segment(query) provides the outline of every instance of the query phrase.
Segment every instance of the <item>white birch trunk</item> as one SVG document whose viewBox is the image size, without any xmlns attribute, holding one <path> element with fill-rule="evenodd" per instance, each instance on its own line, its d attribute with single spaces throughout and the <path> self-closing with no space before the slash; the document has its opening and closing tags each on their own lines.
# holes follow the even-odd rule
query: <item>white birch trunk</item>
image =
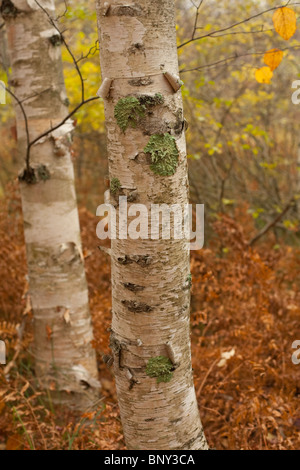
<svg viewBox="0 0 300 470">
<path fill-rule="evenodd" d="M 190 271 L 188 242 L 184 240 L 128 240 L 112 241 L 112 281 L 113 311 L 111 345 L 114 355 L 114 366 L 118 397 L 126 442 L 128 449 L 208 449 L 200 420 L 194 387 L 191 360 L 189 315 L 190 309 L 189 275 Z M 119 194 L 128 196 L 128 200 L 143 204 L 149 208 L 153 203 L 188 204 L 188 184 L 186 150 L 182 102 L 178 81 L 171 78 L 178 75 L 178 64 L 173 0 L 141 0 L 135 3 L 130 0 L 126 2 L 97 0 L 101 62 L 103 85 L 100 92 L 104 98 L 107 130 L 110 177 L 112 183 L 111 202 L 116 206 Z M 152 137 L 165 136 L 171 147 L 175 141 L 179 155 L 177 161 L 171 158 L 170 167 L 161 166 L 152 172 L 149 153 L 143 151 Z M 157 360 L 161 356 L 173 369 L 173 377 L 167 373 L 159 378 L 167 381 L 158 383 L 158 378 L 151 376 L 151 366 L 153 374 L 164 374 Z M 126 119 L 127 106 L 133 97 L 137 106 L 130 119 Z M 130 98 L 127 102 L 119 101 L 124 98 Z M 163 72 L 169 72 L 167 79 Z"/>
<path fill-rule="evenodd" d="M 82 251 L 70 145 L 72 121 L 38 143 L 32 148 L 30 165 L 34 170 L 35 183 L 30 184 L 20 179 L 31 300 L 34 314 L 34 351 L 37 376 L 44 388 L 51 388 L 55 397 L 71 406 L 86 408 L 96 398 L 99 388 L 96 358 L 91 343 L 93 337 Z M 1 12 L 6 22 L 12 71 L 12 85 L 19 100 L 23 102 L 28 121 L 31 140 L 60 122 L 68 113 L 62 66 L 59 34 L 51 25 L 47 16 L 33 0 L 2 0 Z M 26 153 L 25 122 L 19 106 L 16 104 L 17 129 L 20 152 L 24 160 Z M 40 4 L 55 18 L 55 8 L 53 0 L 39 0 Z"/>
<path fill-rule="evenodd" d="M 296 202 L 297 206 L 297 211 L 299 219 L 300 217 L 300 142 L 298 145 L 297 161 L 296 176 L 297 181 L 296 182 L 296 188 L 297 200 Z"/>
</svg>

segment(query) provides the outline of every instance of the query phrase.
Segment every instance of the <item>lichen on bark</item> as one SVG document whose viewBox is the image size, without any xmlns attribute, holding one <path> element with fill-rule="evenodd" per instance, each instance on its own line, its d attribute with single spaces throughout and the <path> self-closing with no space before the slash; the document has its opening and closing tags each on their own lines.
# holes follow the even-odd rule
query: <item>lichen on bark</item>
<svg viewBox="0 0 300 470">
<path fill-rule="evenodd" d="M 110 183 L 110 190 L 112 194 L 116 194 L 121 188 L 121 184 L 118 178 L 112 178 L 112 179 Z"/>
<path fill-rule="evenodd" d="M 164 356 L 158 356 L 150 359 L 147 364 L 146 369 L 146 373 L 149 377 L 153 378 L 157 378 L 157 383 L 166 382 L 170 382 L 173 376 L 172 370 L 175 368 L 169 358 Z"/>
<path fill-rule="evenodd" d="M 186 283 L 189 289 L 193 288 L 192 287 L 192 274 L 189 274 L 186 280 Z"/>
<path fill-rule="evenodd" d="M 175 138 L 169 134 L 167 133 L 162 135 L 158 134 L 152 135 L 147 145 L 144 149 L 144 152 L 150 154 L 152 163 L 150 167 L 153 172 L 161 176 L 170 176 L 175 174 L 178 164 L 178 160 L 179 154 L 176 143 Z"/>
<path fill-rule="evenodd" d="M 150 95 L 130 96 L 120 99 L 115 107 L 114 111 L 114 115 L 120 128 L 124 133 L 128 127 L 135 128 L 137 127 L 140 120 L 144 118 L 148 109 L 153 107 L 164 103 L 164 99 L 162 94 L 158 93 L 154 95 Z"/>
<path fill-rule="evenodd" d="M 128 449 L 162 450 L 169 449 L 202 450 L 207 449 L 198 410 L 192 372 L 189 321 L 190 294 L 187 279 L 190 272 L 188 244 L 186 240 L 133 240 L 129 237 L 124 240 L 112 240 L 111 254 L 112 270 L 112 330 L 123 349 L 115 353 L 114 369 L 124 435 Z M 146 207 L 150 213 L 152 204 L 176 204 L 188 204 L 187 166 L 181 93 L 171 88 L 165 79 L 164 71 L 168 71 L 173 77 L 178 77 L 178 67 L 174 7 L 174 0 L 140 0 L 141 16 L 116 16 L 112 5 L 108 16 L 102 16 L 103 0 L 97 0 L 98 9 L 101 68 L 103 77 L 116 77 L 109 98 L 104 100 L 108 139 L 109 173 L 121 179 L 124 195 L 133 190 L 138 196 L 138 202 Z M 131 97 L 146 107 L 143 117 L 138 116 L 133 129 L 128 126 L 124 133 L 116 121 L 115 106 L 125 97 Z M 165 101 L 152 106 L 147 97 L 154 97 L 159 93 Z M 151 139 L 150 152 L 143 151 Z M 155 160 L 160 160 L 161 169 L 155 167 Z M 160 171 L 164 176 L 157 176 L 150 168 L 150 164 L 159 175 Z M 165 167 L 171 155 L 171 168 Z M 157 380 L 165 380 L 170 382 L 157 384 Z M 172 217 L 171 222 L 172 229 L 176 220 Z M 138 380 L 139 385 L 135 386 L 133 380 Z M 172 422 L 176 416 L 179 422 Z M 142 290 L 135 286 L 145 286 Z"/>
<path fill-rule="evenodd" d="M 40 181 L 44 181 L 44 182 L 50 179 L 51 175 L 46 165 L 42 164 L 35 168 L 29 167 L 30 168 L 25 168 L 23 172 L 19 175 L 19 181 L 21 181 L 25 182 L 30 185 L 33 185 L 39 183 Z"/>
<path fill-rule="evenodd" d="M 45 182 L 45 181 L 50 179 L 50 173 L 48 169 L 45 165 L 40 165 L 37 170 L 39 179 Z"/>
<path fill-rule="evenodd" d="M 155 93 L 155 95 L 154 96 L 150 95 L 142 95 L 138 96 L 138 99 L 141 105 L 144 105 L 146 108 L 154 106 L 161 105 L 164 103 L 164 98 L 162 94 L 160 93 Z"/>
<path fill-rule="evenodd" d="M 145 112 L 145 106 L 141 105 L 138 99 L 134 97 L 130 96 L 129 97 L 121 98 L 118 102 L 115 108 L 114 114 L 118 124 L 124 133 L 129 126 L 135 128 L 139 119 L 144 116 Z"/>
</svg>

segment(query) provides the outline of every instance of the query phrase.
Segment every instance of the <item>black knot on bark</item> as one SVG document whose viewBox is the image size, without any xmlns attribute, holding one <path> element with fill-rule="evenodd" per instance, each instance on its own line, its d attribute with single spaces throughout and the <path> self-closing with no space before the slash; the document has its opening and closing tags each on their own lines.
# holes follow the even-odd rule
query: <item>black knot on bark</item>
<svg viewBox="0 0 300 470">
<path fill-rule="evenodd" d="M 36 184 L 40 181 L 44 181 L 44 182 L 50 179 L 51 177 L 50 173 L 48 169 L 45 165 L 41 165 L 36 168 L 35 169 L 31 167 L 25 168 L 25 169 L 19 176 L 19 181 L 24 182 L 25 182 L 30 185 Z"/>
<path fill-rule="evenodd" d="M 2 16 L 4 20 L 7 19 L 11 18 L 15 18 L 20 12 L 15 6 L 12 2 L 11 0 L 2 0 L 1 6 L 0 7 L 0 11 Z"/>
<path fill-rule="evenodd" d="M 57 47 L 61 45 L 62 43 L 62 35 L 58 33 L 56 34 L 55 34 L 49 38 L 49 40 L 53 47 Z"/>
<path fill-rule="evenodd" d="M 37 182 L 35 171 L 33 168 L 29 167 L 30 168 L 26 168 L 19 176 L 19 181 L 24 182 L 25 182 L 28 184 L 36 184 Z"/>
</svg>

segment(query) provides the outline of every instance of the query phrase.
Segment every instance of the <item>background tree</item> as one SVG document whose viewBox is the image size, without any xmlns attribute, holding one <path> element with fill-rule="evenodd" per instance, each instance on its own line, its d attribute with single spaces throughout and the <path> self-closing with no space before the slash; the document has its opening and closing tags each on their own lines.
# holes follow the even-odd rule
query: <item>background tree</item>
<svg viewBox="0 0 300 470">
<path fill-rule="evenodd" d="M 95 354 L 91 342 L 93 337 L 90 315 L 74 183 L 74 176 L 71 158 L 71 133 L 74 128 L 71 118 L 57 129 L 38 139 L 40 135 L 54 128 L 68 116 L 68 99 L 65 90 L 61 58 L 62 37 L 50 21 L 50 14 L 55 19 L 55 7 L 53 1 L 32 2 L 3 0 L 1 4 L 1 13 L 6 23 L 12 74 L 10 81 L 14 88 L 18 143 L 21 160 L 25 160 L 25 166 L 19 177 L 21 189 L 30 291 L 34 317 L 34 352 L 37 375 L 43 387 L 51 388 L 61 402 L 85 408 L 97 395 L 99 387 Z"/>
<path fill-rule="evenodd" d="M 287 6 L 288 1 L 258 0 L 177 0 L 177 39 L 185 116 L 188 122 L 187 142 L 192 201 L 205 204 L 206 222 L 205 247 L 191 256 L 191 272 L 193 276 L 191 314 L 191 340 L 196 393 L 207 440 L 213 449 L 300 449 L 299 368 L 291 360 L 293 342 L 300 338 L 299 219 L 291 200 L 297 190 L 297 155 L 299 107 L 291 102 L 292 82 L 299 79 L 299 30 L 287 42 L 274 31 L 273 16 L 278 6 Z M 32 337 L 31 322 L 23 320 L 31 317 L 27 293 L 27 276 L 20 196 L 15 178 L 21 161 L 16 149 L 16 128 L 11 96 L 7 96 L 7 104 L 0 106 L 0 339 L 6 341 L 8 365 L 0 368 L 0 449 L 125 449 L 112 371 L 100 360 L 103 400 L 96 413 L 90 411 L 81 416 L 64 407 L 48 406 L 47 392 L 37 393 L 31 350 Z M 111 299 L 110 264 L 107 254 L 99 250 L 95 231 L 98 221 L 96 210 L 103 197 L 107 161 L 105 145 L 103 100 L 77 109 L 73 153 L 83 247 L 94 328 L 93 346 L 99 357 L 110 354 Z M 100 74 L 94 0 L 58 0 L 56 7 L 63 38 L 75 53 L 73 59 L 66 47 L 62 47 L 65 81 L 72 110 L 82 101 L 81 79 L 74 66 L 74 57 L 81 69 L 87 97 L 97 95 Z M 256 71 L 263 67 L 266 51 L 278 47 L 283 53 L 283 58 L 269 83 L 257 83 Z M 5 52 L 7 48 L 2 38 L 0 79 L 9 84 L 11 70 Z M 291 0 L 288 6 L 299 16 L 299 5 Z M 0 20 L 1 35 L 5 31 Z M 251 248 L 248 242 L 257 239 Z"/>
</svg>

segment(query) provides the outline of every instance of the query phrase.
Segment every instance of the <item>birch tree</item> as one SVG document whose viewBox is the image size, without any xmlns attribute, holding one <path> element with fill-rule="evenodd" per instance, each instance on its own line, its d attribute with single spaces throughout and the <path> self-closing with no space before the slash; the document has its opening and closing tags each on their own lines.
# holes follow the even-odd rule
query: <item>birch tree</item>
<svg viewBox="0 0 300 470">
<path fill-rule="evenodd" d="M 189 246 L 187 240 L 135 239 L 112 239 L 112 319 L 111 344 L 118 397 L 126 442 L 129 449 L 208 449 L 200 419 L 194 388 L 191 358 L 189 315 L 190 309 L 190 281 Z M 173 0 L 129 2 L 97 0 L 102 86 L 98 92 L 105 102 L 110 178 L 110 202 L 116 208 L 120 195 L 127 196 L 129 209 L 133 201 L 150 208 L 151 204 L 180 204 L 182 208 L 188 201 L 188 183 L 183 111 L 178 74 L 178 64 Z"/>
<path fill-rule="evenodd" d="M 297 211 L 299 218 L 300 216 L 300 142 L 298 145 L 297 158 L 296 177 L 296 195 Z"/>
<path fill-rule="evenodd" d="M 21 190 L 29 279 L 30 294 L 34 317 L 34 352 L 36 373 L 43 387 L 51 388 L 54 400 L 57 396 L 60 402 L 83 408 L 91 404 L 98 392 L 97 368 L 95 353 L 92 347 L 92 327 L 88 301 L 88 294 L 81 243 L 70 143 L 74 123 L 70 118 L 62 126 L 38 140 L 30 147 L 30 143 L 65 119 L 68 114 L 68 101 L 64 84 L 61 56 L 61 35 L 49 20 L 50 16 L 55 17 L 54 0 L 1 0 L 1 13 L 6 23 L 12 76 L 9 82 L 14 91 L 18 141 L 20 153 L 25 163 L 19 177 Z"/>
</svg>

